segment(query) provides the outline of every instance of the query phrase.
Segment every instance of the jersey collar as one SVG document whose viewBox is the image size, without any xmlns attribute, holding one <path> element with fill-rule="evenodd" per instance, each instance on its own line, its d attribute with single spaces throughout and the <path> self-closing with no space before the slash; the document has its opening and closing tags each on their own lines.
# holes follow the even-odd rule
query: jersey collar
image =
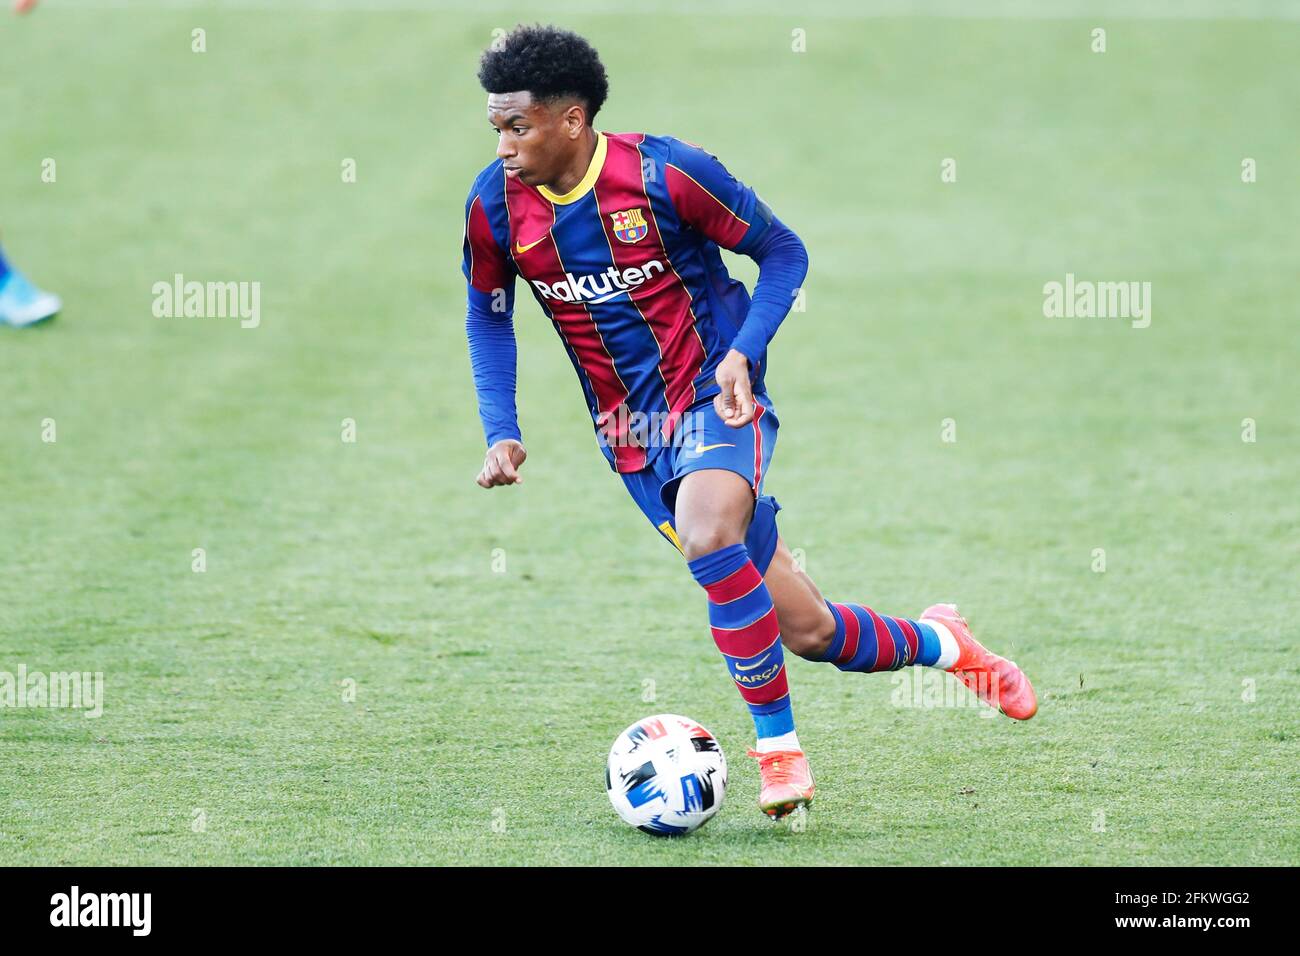
<svg viewBox="0 0 1300 956">
<path fill-rule="evenodd" d="M 598 132 L 596 148 L 586 173 L 578 184 L 566 194 L 558 195 L 543 185 L 537 187 L 542 196 L 553 204 L 564 205 L 573 203 L 584 197 L 593 187 L 603 168 L 607 151 L 607 138 L 603 132 Z"/>
</svg>

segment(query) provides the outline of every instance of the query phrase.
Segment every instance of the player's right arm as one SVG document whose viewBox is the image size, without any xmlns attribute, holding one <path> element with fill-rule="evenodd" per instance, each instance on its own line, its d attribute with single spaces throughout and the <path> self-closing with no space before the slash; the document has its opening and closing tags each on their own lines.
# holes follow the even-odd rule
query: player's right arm
<svg viewBox="0 0 1300 956">
<path fill-rule="evenodd" d="M 467 201 L 464 246 L 463 271 L 467 281 L 467 305 L 466 332 L 481 421 L 488 446 L 483 467 L 475 481 L 486 488 L 523 482 L 517 471 L 527 457 L 518 422 L 515 397 L 517 352 L 512 320 L 515 269 L 491 228 L 476 184 Z"/>
</svg>

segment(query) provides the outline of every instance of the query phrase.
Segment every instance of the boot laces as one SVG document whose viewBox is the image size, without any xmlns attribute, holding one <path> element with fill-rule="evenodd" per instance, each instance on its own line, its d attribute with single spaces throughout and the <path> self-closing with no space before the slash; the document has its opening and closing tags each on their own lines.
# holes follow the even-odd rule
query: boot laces
<svg viewBox="0 0 1300 956">
<path fill-rule="evenodd" d="M 759 760 L 761 774 L 765 782 L 769 784 L 794 784 L 795 758 L 800 758 L 804 755 L 796 751 L 773 751 L 764 753 L 749 749 L 748 755 Z"/>
</svg>

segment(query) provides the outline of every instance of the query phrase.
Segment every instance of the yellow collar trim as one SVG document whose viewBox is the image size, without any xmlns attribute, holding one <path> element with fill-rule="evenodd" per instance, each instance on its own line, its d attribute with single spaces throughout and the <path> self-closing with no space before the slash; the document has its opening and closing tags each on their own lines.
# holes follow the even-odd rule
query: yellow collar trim
<svg viewBox="0 0 1300 956">
<path fill-rule="evenodd" d="M 558 195 L 543 185 L 537 187 L 542 196 L 552 203 L 559 205 L 566 205 L 577 201 L 587 194 L 593 187 L 603 168 L 607 151 L 607 140 L 604 132 L 598 132 L 596 148 L 586 173 L 578 184 L 574 188 L 564 195 Z"/>
</svg>

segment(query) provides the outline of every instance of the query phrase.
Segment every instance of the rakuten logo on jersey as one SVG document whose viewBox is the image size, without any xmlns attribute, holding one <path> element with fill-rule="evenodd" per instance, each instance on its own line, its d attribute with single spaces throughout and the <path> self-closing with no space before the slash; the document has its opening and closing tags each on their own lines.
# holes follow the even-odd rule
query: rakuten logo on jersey
<svg viewBox="0 0 1300 956">
<path fill-rule="evenodd" d="M 658 260 L 652 260 L 640 267 L 631 267 L 620 271 L 614 265 L 601 273 L 577 276 L 570 272 L 565 274 L 565 279 L 554 283 L 532 280 L 532 284 L 543 298 L 568 303 L 601 303 L 643 285 L 655 275 L 665 273 L 665 266 Z"/>
</svg>

